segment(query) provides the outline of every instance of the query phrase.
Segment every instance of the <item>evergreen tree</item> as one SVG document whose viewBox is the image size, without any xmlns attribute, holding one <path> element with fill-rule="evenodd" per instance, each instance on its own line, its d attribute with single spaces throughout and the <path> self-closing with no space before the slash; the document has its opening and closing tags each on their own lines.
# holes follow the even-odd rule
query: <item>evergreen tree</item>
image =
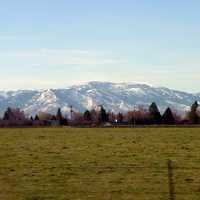
<svg viewBox="0 0 200 200">
<path fill-rule="evenodd" d="M 3 120 L 9 120 L 9 110 L 8 112 L 9 108 L 8 107 L 7 111 L 5 111 L 3 118 Z"/>
<path fill-rule="evenodd" d="M 123 118 L 124 118 L 122 113 L 118 113 L 117 117 L 117 121 L 120 123 L 123 122 Z"/>
<path fill-rule="evenodd" d="M 61 108 L 58 108 L 57 114 L 56 115 L 56 119 L 60 121 L 63 119 L 62 112 L 61 113 Z"/>
<path fill-rule="evenodd" d="M 89 121 L 91 121 L 92 117 L 91 119 L 91 114 L 89 110 L 86 110 L 84 113 L 83 118 L 84 116 L 84 120 Z"/>
<path fill-rule="evenodd" d="M 56 118 L 59 122 L 59 125 L 63 125 L 63 119 L 64 119 L 62 115 L 61 108 L 58 108 L 57 115 L 56 113 Z"/>
<path fill-rule="evenodd" d="M 40 120 L 38 116 L 39 115 L 36 115 L 34 120 L 37 121 L 39 121 Z"/>
<path fill-rule="evenodd" d="M 104 123 L 108 121 L 108 113 L 107 115 L 106 111 L 103 106 L 101 106 L 99 115 L 99 119 L 100 123 Z"/>
<path fill-rule="evenodd" d="M 160 112 L 155 102 L 154 102 L 150 105 L 149 110 L 149 117 L 150 123 L 155 124 L 160 124 L 162 119 Z"/>
<path fill-rule="evenodd" d="M 58 110 L 56 116 L 52 116 L 54 117 L 52 118 L 56 117 L 54 118 L 59 121 L 59 125 L 64 125 L 64 126 L 68 125 L 68 120 L 67 119 L 63 117 L 61 110 L 61 108 L 58 108 Z"/>
<path fill-rule="evenodd" d="M 162 117 L 162 123 L 164 124 L 171 125 L 175 124 L 175 120 L 172 112 L 170 108 L 167 108 Z"/>
<path fill-rule="evenodd" d="M 198 106 L 199 106 L 197 101 L 196 101 L 192 104 L 191 109 L 191 111 L 189 113 L 189 119 L 192 124 L 198 124 L 199 120 L 199 117 L 197 113 Z"/>
</svg>

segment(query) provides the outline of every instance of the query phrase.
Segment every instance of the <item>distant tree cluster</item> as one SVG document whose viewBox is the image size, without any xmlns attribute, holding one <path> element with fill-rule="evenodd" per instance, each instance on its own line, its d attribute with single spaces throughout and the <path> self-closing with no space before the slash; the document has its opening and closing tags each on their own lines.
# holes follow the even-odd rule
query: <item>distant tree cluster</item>
<svg viewBox="0 0 200 200">
<path fill-rule="evenodd" d="M 25 116 L 24 112 L 17 108 L 10 108 L 9 106 L 5 112 L 3 117 L 0 121 L 0 127 L 8 127 L 23 126 L 21 127 L 28 126 L 67 126 L 68 124 L 68 119 L 62 115 L 61 109 L 59 108 L 56 115 L 52 115 L 48 113 L 40 112 L 34 117 L 32 115 L 30 118 Z"/>
<path fill-rule="evenodd" d="M 198 124 L 200 121 L 200 119 L 198 111 L 198 106 L 199 106 L 197 101 L 195 101 L 193 105 L 192 103 L 191 110 L 188 114 L 188 118 L 191 124 Z"/>
<path fill-rule="evenodd" d="M 114 125 L 112 126 L 121 125 L 130 125 L 134 126 L 139 125 L 182 125 L 199 124 L 200 122 L 200 114 L 198 111 L 198 103 L 196 102 L 191 106 L 191 110 L 187 114 L 185 118 L 181 117 L 177 113 L 172 111 L 169 107 L 165 110 L 163 114 L 161 114 L 157 105 L 154 101 L 149 107 L 148 109 L 142 108 L 144 107 L 139 107 L 138 109 L 131 111 L 126 112 L 128 113 L 121 113 L 116 114 L 112 112 L 107 112 L 103 106 L 102 107 L 101 105 L 99 110 L 90 110 L 92 111 L 86 110 L 83 114 L 81 113 L 74 113 L 74 117 L 71 124 L 76 125 L 82 126 L 86 125 L 88 126 L 109 125 Z"/>
<path fill-rule="evenodd" d="M 154 101 L 147 110 L 141 106 L 136 109 L 129 111 L 125 113 L 115 113 L 107 111 L 101 104 L 98 109 L 86 110 L 84 113 L 76 112 L 71 109 L 71 117 L 64 116 L 60 108 L 58 108 L 57 113 L 54 115 L 44 112 L 40 112 L 34 116 L 28 117 L 25 116 L 24 112 L 19 109 L 11 108 L 9 107 L 5 112 L 2 119 L 0 119 L 0 127 L 25 126 L 79 126 L 86 126 L 90 127 L 101 126 L 122 126 L 153 125 L 184 125 L 200 124 L 200 114 L 198 110 L 199 105 L 197 101 L 192 104 L 192 105 L 190 110 L 184 118 L 180 117 L 176 112 L 174 112 L 168 107 L 162 115 L 157 105 Z"/>
</svg>

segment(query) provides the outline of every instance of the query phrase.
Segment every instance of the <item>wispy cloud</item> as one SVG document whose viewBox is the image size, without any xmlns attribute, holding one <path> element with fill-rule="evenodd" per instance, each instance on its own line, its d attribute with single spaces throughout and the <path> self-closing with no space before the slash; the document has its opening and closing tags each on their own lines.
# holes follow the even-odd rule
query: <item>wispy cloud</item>
<svg viewBox="0 0 200 200">
<path fill-rule="evenodd" d="M 125 63 L 129 62 L 125 59 L 121 58 L 115 56 L 110 53 L 105 53 L 98 51 L 85 50 L 73 49 L 47 49 L 43 48 L 45 49 L 32 50 L 22 51 L 18 51 L 0 52 L 0 57 L 8 59 L 22 60 L 28 64 L 27 62 L 28 62 L 32 65 L 36 66 L 43 65 L 54 65 L 52 66 L 59 65 L 108 65 Z"/>
</svg>

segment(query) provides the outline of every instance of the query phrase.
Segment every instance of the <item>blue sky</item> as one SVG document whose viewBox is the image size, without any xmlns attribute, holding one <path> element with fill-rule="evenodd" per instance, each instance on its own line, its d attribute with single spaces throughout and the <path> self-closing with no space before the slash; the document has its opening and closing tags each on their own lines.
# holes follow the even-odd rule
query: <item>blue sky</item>
<svg viewBox="0 0 200 200">
<path fill-rule="evenodd" d="M 102 81 L 125 82 L 145 82 L 157 86 L 165 86 L 177 89 L 194 92 L 200 92 L 200 80 L 199 76 L 200 72 L 200 1 L 194 0 L 189 1 L 183 0 L 156 0 L 152 1 L 148 0 L 73 0 L 59 0 L 55 1 L 45 0 L 36 0 L 32 1 L 22 0 L 14 1 L 8 0 L 6 1 L 0 0 L 0 67 L 1 71 L 0 76 L 0 89 L 25 89 L 66 87 L 68 85 L 95 80 Z"/>
</svg>

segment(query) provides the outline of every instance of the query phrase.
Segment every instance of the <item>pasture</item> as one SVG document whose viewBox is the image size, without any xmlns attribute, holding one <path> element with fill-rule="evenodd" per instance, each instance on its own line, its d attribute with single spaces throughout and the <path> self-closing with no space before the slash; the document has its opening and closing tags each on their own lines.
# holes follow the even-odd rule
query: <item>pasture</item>
<svg viewBox="0 0 200 200">
<path fill-rule="evenodd" d="M 176 200 L 200 200 L 200 128 L 194 128 L 108 128 L 97 129 L 62 128 L 34 128 L 30 129 L 0 129 L 0 200 L 110 200 L 169 200 L 168 187 L 168 181 L 167 160 L 172 159 L 174 167 L 174 181 Z"/>
</svg>

